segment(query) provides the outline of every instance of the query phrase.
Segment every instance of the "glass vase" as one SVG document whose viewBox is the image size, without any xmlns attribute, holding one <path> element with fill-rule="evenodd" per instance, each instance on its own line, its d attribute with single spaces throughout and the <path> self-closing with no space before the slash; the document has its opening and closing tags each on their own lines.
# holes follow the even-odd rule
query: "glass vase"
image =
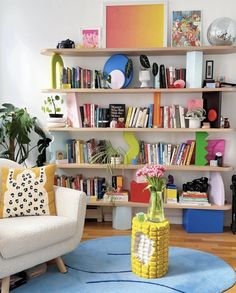
<svg viewBox="0 0 236 293">
<path fill-rule="evenodd" d="M 165 217 L 164 216 L 164 210 L 163 203 L 162 192 L 160 191 L 151 191 L 150 199 L 148 209 L 147 216 L 147 220 L 153 222 L 160 222 L 164 221 Z"/>
</svg>

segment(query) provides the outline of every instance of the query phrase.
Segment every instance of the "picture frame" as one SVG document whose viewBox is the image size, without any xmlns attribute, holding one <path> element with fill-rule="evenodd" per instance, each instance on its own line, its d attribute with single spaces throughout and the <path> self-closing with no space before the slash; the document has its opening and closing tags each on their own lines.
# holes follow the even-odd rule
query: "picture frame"
<svg viewBox="0 0 236 293">
<path fill-rule="evenodd" d="M 214 63 L 214 62 L 213 60 L 206 60 L 206 64 L 205 75 L 205 79 L 211 79 L 212 81 L 213 77 Z"/>
<path fill-rule="evenodd" d="M 81 47 L 86 48 L 101 48 L 101 27 L 81 27 L 80 30 L 80 39 Z"/>
<path fill-rule="evenodd" d="M 171 34 L 171 46 L 174 47 L 182 47 L 197 46 L 201 46 L 202 42 L 202 11 L 200 10 L 190 10 L 188 11 L 172 11 Z"/>
<path fill-rule="evenodd" d="M 103 38 L 102 43 L 104 48 L 144 48 L 167 47 L 167 34 L 168 12 L 168 0 L 148 0 L 144 1 L 140 0 L 121 0 L 115 1 L 107 0 L 103 0 Z"/>
</svg>

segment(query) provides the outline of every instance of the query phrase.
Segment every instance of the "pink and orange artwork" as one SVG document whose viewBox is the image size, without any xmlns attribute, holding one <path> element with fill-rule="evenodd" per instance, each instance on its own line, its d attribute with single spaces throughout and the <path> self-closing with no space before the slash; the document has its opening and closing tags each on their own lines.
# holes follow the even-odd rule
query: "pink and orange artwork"
<svg viewBox="0 0 236 293">
<path fill-rule="evenodd" d="M 130 4 L 122 2 L 122 4 L 112 3 L 109 4 L 105 3 L 104 11 L 106 36 L 106 48 L 145 48 L 162 47 L 166 46 L 166 11 L 167 9 L 165 1 L 145 1 L 145 4 L 138 4 L 130 3 Z"/>
</svg>

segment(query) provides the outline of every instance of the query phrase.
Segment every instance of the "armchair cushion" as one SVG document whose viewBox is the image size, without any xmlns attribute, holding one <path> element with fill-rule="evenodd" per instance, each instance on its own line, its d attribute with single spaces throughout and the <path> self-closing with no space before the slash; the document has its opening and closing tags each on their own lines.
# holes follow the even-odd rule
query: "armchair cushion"
<svg viewBox="0 0 236 293">
<path fill-rule="evenodd" d="M 56 167 L 55 165 L 47 165 L 49 166 L 27 169 L 18 169 L 2 167 L 2 183 L 0 199 L 0 218 L 4 218 L 21 216 L 42 215 L 56 215 L 54 187 L 53 188 L 54 179 L 54 175 Z"/>
<path fill-rule="evenodd" d="M 3 258 L 6 259 L 30 253 L 63 241 L 74 236 L 77 226 L 77 221 L 69 218 L 58 216 L 43 216 L 39 217 L 31 216 L 26 217 L 8 218 L 0 219 L 0 253 Z"/>
</svg>

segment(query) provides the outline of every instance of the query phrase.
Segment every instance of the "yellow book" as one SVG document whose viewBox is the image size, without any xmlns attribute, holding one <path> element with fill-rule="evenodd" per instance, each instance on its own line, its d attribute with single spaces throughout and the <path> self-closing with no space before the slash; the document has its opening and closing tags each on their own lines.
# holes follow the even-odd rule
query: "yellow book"
<svg viewBox="0 0 236 293">
<path fill-rule="evenodd" d="M 84 142 L 80 141 L 80 162 L 81 164 L 84 163 L 84 152 L 83 143 Z"/>
<path fill-rule="evenodd" d="M 128 128 L 129 126 L 131 115 L 132 111 L 132 107 L 128 107 L 128 110 L 126 119 L 125 128 Z"/>
<path fill-rule="evenodd" d="M 190 165 L 193 153 L 195 145 L 195 141 L 192 141 L 191 144 L 188 156 L 187 160 L 186 165 Z"/>
<path fill-rule="evenodd" d="M 123 177 L 121 176 L 116 176 L 116 179 L 117 191 L 122 191 L 123 189 Z"/>
</svg>

